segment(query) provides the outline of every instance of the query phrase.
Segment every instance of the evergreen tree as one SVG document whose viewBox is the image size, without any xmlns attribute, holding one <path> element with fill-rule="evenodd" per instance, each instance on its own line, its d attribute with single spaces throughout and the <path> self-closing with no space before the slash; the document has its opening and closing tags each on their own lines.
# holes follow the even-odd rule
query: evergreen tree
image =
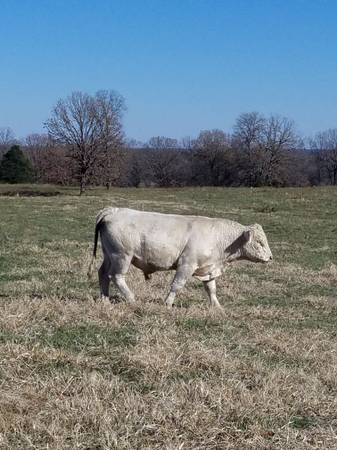
<svg viewBox="0 0 337 450">
<path fill-rule="evenodd" d="M 34 173 L 33 168 L 30 161 L 24 154 L 18 145 L 13 145 L 8 152 L 4 155 L 2 160 L 0 164 L 0 180 L 4 182 L 11 183 L 19 183 L 30 182 L 34 181 Z"/>
</svg>

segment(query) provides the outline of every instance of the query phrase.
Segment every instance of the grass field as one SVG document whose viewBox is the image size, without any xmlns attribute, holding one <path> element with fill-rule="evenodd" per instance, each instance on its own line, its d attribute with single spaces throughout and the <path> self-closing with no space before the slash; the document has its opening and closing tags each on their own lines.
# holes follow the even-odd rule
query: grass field
<svg viewBox="0 0 337 450">
<path fill-rule="evenodd" d="M 75 190 L 42 186 L 0 186 L 0 448 L 5 449 L 171 449 L 283 449 L 337 449 L 337 188 L 277 189 L 136 189 L 90 190 L 86 196 L 78 197 Z M 210 311 L 201 283 L 191 280 L 178 298 L 173 311 L 167 311 L 162 303 L 174 273 L 156 273 L 148 283 L 136 268 L 129 273 L 129 283 L 138 297 L 136 305 L 103 303 L 98 300 L 98 282 L 89 283 L 86 274 L 93 247 L 94 218 L 99 209 L 108 205 L 127 206 L 145 210 L 226 217 L 247 224 L 257 222 L 264 226 L 275 260 L 269 266 L 240 262 L 228 267 L 218 283 L 218 297 L 225 311 Z M 56 189 L 61 194 L 53 197 L 1 196 L 13 189 L 51 192 Z"/>
</svg>

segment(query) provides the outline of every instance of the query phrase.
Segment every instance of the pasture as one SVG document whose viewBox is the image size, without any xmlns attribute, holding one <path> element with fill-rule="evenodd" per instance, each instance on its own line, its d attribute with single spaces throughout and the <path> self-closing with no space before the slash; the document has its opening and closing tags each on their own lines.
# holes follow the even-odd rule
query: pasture
<svg viewBox="0 0 337 450">
<path fill-rule="evenodd" d="M 200 188 L 172 189 L 134 189 L 90 190 L 86 196 L 78 197 L 76 189 L 42 186 L 4 186 L 0 187 L 0 449 L 80 449 L 85 450 L 130 449 L 213 449 L 336 449 L 337 442 L 337 188 L 240 189 Z M 88 283 L 86 274 L 93 247 L 94 218 L 98 210 L 110 205 L 157 211 L 225 217 L 246 224 L 257 222 L 264 226 L 274 257 L 273 264 L 264 265 L 242 262 L 229 266 L 218 282 L 218 297 L 225 311 L 210 311 L 202 283 L 192 280 L 178 297 L 172 311 L 166 310 L 162 303 L 173 273 L 156 273 L 147 283 L 138 269 L 131 270 L 127 280 L 138 298 L 135 306 L 118 301 L 113 305 L 98 301 L 98 281 Z M 1 196 L 12 189 L 49 192 L 60 191 L 57 196 Z"/>
</svg>

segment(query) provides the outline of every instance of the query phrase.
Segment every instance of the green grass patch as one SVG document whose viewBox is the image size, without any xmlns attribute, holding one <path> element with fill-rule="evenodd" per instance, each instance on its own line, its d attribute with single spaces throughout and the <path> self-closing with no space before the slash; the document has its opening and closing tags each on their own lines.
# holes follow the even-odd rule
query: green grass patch
<svg viewBox="0 0 337 450">
<path fill-rule="evenodd" d="M 295 416 L 291 417 L 289 422 L 291 427 L 297 429 L 301 430 L 302 429 L 307 429 L 315 425 L 315 421 L 312 417 L 306 416 Z"/>
<path fill-rule="evenodd" d="M 27 341 L 26 340 L 26 339 L 18 334 L 8 330 L 0 330 L 0 344 L 9 344 L 7 343 L 21 344 Z"/>
<path fill-rule="evenodd" d="M 86 323 L 88 324 L 79 324 L 72 326 L 66 325 L 44 331 L 36 335 L 35 339 L 43 345 L 75 352 L 90 352 L 91 355 L 96 351 L 100 353 L 102 348 L 111 349 L 117 347 L 123 348 L 135 345 L 137 338 L 136 329 L 131 325 L 126 324 L 118 328 L 102 327 L 95 324 Z"/>
</svg>

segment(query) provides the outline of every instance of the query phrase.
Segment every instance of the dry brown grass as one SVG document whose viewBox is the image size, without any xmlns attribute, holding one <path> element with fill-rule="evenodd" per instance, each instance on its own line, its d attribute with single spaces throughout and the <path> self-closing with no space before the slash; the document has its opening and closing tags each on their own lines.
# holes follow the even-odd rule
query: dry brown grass
<svg viewBox="0 0 337 450">
<path fill-rule="evenodd" d="M 191 281 L 180 296 L 172 312 L 165 309 L 162 302 L 172 276 L 169 272 L 155 274 L 150 282 L 145 282 L 141 273 L 135 269 L 129 274 L 129 282 L 138 297 L 135 306 L 97 302 L 97 283 L 88 284 L 85 275 L 90 256 L 92 227 L 91 220 L 83 224 L 88 206 L 92 218 L 101 197 L 78 199 L 59 197 L 27 205 L 20 199 L 10 199 L 18 204 L 11 214 L 19 219 L 25 215 L 25 226 L 32 235 L 28 236 L 15 225 L 6 225 L 6 239 L 0 250 L 3 260 L 0 297 L 0 449 L 101 449 L 219 449 L 337 449 L 337 337 L 336 262 L 329 255 L 318 268 L 309 262 L 313 254 L 321 255 L 326 244 L 318 239 L 307 248 L 305 240 L 292 247 L 291 238 L 283 235 L 277 225 L 272 229 L 272 215 L 268 216 L 272 248 L 276 259 L 270 267 L 243 263 L 230 267 L 218 283 L 219 296 L 225 311 L 210 311 L 200 282 Z M 79 237 L 62 227 L 73 222 L 81 231 Z M 52 238 L 40 239 L 45 227 L 54 230 Z M 186 198 L 183 208 L 197 210 L 198 203 L 191 205 Z M 278 258 L 284 250 L 289 257 Z M 165 208 L 158 198 L 158 209 Z M 55 217 L 48 215 L 54 206 Z M 234 204 L 228 204 L 228 210 L 234 210 Z M 311 206 L 313 201 L 308 193 L 308 200 Z M 178 210 L 175 196 L 172 201 Z M 57 222 L 64 224 L 58 230 Z M 302 260 L 296 256 L 301 251 Z"/>
</svg>

